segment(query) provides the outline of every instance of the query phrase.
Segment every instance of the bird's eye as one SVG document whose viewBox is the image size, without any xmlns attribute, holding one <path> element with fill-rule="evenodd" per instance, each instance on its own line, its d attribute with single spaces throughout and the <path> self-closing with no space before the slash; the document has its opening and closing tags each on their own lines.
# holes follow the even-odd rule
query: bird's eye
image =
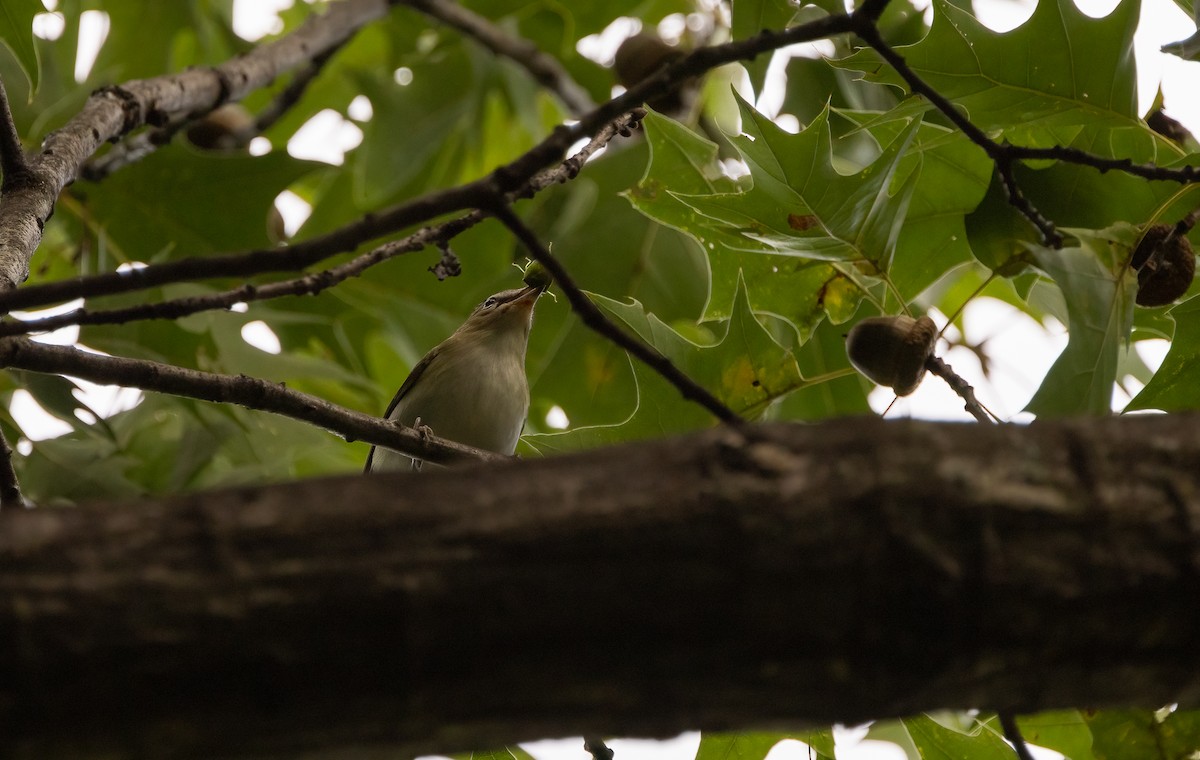
<svg viewBox="0 0 1200 760">
<path fill-rule="evenodd" d="M 486 299 L 482 305 L 486 308 L 491 308 L 497 305 L 498 301 L 494 296 Z"/>
</svg>

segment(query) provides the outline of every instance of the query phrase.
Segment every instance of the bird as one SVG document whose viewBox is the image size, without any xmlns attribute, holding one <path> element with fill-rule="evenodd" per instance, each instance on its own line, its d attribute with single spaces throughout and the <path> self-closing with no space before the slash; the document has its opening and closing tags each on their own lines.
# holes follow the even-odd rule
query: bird
<svg viewBox="0 0 1200 760">
<path fill-rule="evenodd" d="M 389 404 L 384 416 L 388 419 L 456 442 L 507 455 L 513 455 L 528 413 L 529 393 L 524 363 L 535 303 L 548 284 L 536 281 L 526 287 L 502 291 L 485 299 L 453 334 L 428 352 L 414 367 Z M 364 467 L 364 473 L 421 469 L 421 462 L 397 452 L 372 446 Z"/>
</svg>

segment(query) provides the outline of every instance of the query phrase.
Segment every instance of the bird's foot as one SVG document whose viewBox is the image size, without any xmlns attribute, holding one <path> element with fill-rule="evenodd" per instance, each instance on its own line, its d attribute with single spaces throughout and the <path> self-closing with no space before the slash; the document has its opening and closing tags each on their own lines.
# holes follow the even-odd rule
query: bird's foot
<svg viewBox="0 0 1200 760">
<path fill-rule="evenodd" d="M 431 427 L 422 423 L 422 419 L 418 416 L 414 422 L 413 427 L 420 437 L 423 444 L 433 433 Z M 413 458 L 411 469 L 416 472 L 421 471 L 423 466 L 423 460 Z"/>
</svg>

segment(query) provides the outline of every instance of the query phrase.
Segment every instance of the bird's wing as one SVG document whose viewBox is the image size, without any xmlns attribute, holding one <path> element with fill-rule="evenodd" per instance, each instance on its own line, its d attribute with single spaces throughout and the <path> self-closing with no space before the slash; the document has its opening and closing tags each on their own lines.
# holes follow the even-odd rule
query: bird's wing
<svg viewBox="0 0 1200 760">
<path fill-rule="evenodd" d="M 431 350 L 414 366 L 389 404 L 384 414 L 385 419 L 389 418 L 404 397 L 408 393 L 439 352 L 436 347 Z M 364 467 L 364 474 L 370 473 L 376 447 L 372 445 L 369 451 Z"/>
</svg>

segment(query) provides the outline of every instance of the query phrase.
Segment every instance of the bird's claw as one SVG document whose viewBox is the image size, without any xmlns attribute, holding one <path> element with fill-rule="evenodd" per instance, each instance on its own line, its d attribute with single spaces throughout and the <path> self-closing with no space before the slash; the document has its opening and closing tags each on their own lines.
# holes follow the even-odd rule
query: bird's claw
<svg viewBox="0 0 1200 760">
<path fill-rule="evenodd" d="M 422 419 L 418 416 L 415 420 L 413 426 L 416 431 L 424 444 L 433 433 L 431 427 L 422 423 Z M 423 460 L 412 458 L 412 470 L 418 472 L 422 470 Z"/>
</svg>

